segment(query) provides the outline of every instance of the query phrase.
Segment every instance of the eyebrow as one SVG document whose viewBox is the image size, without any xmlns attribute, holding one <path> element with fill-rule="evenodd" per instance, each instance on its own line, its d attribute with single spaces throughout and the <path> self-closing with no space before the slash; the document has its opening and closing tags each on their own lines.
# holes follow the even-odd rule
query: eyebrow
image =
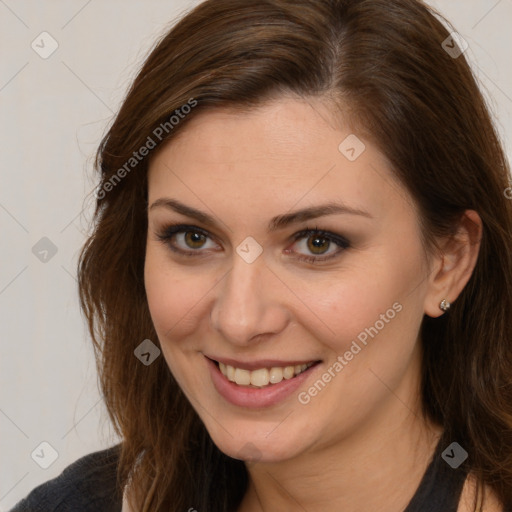
<svg viewBox="0 0 512 512">
<path fill-rule="evenodd" d="M 341 203 L 330 202 L 325 204 L 310 207 L 274 217 L 270 220 L 267 231 L 271 232 L 283 229 L 292 224 L 301 222 L 327 215 L 336 214 L 343 214 L 363 216 L 369 218 L 374 218 L 367 212 L 360 209 L 350 207 Z M 213 217 L 206 213 L 182 203 L 175 199 L 167 198 L 160 198 L 151 204 L 148 211 L 160 207 L 164 207 L 186 216 L 193 218 L 206 225 L 219 228 L 217 221 Z"/>
</svg>

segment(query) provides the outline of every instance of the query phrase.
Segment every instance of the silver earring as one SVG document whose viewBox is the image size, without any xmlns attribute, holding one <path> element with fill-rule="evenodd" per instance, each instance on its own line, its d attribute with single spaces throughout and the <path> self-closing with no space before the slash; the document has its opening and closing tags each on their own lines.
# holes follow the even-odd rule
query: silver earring
<svg viewBox="0 0 512 512">
<path fill-rule="evenodd" d="M 441 310 L 445 311 L 445 312 L 449 310 L 451 306 L 451 304 L 445 299 L 443 299 L 440 304 L 439 306 Z"/>
</svg>

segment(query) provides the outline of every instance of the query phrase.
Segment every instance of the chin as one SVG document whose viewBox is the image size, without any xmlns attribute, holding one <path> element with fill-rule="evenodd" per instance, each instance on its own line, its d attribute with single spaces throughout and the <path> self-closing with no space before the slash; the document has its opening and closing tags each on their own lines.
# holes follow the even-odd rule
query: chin
<svg viewBox="0 0 512 512">
<path fill-rule="evenodd" d="M 296 457 L 308 449 L 314 440 L 308 438 L 312 435 L 311 430 L 304 426 L 305 433 L 290 431 L 290 425 L 285 421 L 281 424 L 274 422 L 260 422 L 256 419 L 251 421 L 237 421 L 226 423 L 220 426 L 211 418 L 204 420 L 207 431 L 218 449 L 230 457 L 250 463 L 263 462 L 272 463 L 285 461 Z"/>
</svg>

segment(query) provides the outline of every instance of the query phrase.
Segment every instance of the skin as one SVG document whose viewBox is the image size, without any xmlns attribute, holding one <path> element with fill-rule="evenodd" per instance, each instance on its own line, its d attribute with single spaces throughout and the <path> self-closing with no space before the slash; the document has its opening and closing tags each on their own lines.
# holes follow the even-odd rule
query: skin
<svg viewBox="0 0 512 512">
<path fill-rule="evenodd" d="M 360 135 L 367 149 L 354 161 L 349 161 L 337 148 L 353 132 L 348 123 L 335 124 L 327 101 L 282 96 L 248 113 L 222 109 L 201 113 L 176 138 L 151 158 L 148 180 L 148 234 L 144 279 L 150 311 L 168 366 L 203 421 L 214 442 L 226 455 L 246 460 L 251 482 L 239 511 L 299 510 L 392 511 L 403 510 L 416 490 L 443 429 L 421 417 L 419 387 L 421 360 L 419 330 L 423 315 L 440 316 L 439 302 L 444 298 L 453 303 L 467 282 L 476 263 L 482 224 L 476 212 L 467 211 L 455 240 L 441 241 L 442 253 L 428 257 L 421 246 L 419 223 L 413 199 L 393 177 L 390 166 L 374 145 Z M 214 388 L 204 354 L 246 361 L 261 359 L 321 361 L 299 391 L 308 390 L 365 329 L 373 325 L 396 302 L 403 307 L 353 359 L 305 406 L 298 401 L 296 392 L 275 406 L 254 410 L 229 404 Z M 371 215 L 335 214 L 288 226 L 276 232 L 268 232 L 267 225 L 272 217 L 330 201 L 341 202 Z M 323 229 L 348 238 L 351 247 L 344 249 L 326 241 L 315 254 L 310 234 L 296 241 L 291 236 L 307 227 Z M 162 206 L 151 206 L 161 198 L 172 198 L 214 216 L 216 228 Z M 163 243 L 158 236 L 170 222 L 193 225 L 208 232 L 206 240 L 187 240 L 182 233 Z M 256 240 L 264 251 L 249 265 L 235 250 L 248 235 Z M 299 261 L 299 256 L 323 255 L 338 254 L 320 265 Z M 199 257 L 180 255 L 169 247 L 203 253 Z M 463 497 L 472 494 L 468 485 Z"/>
</svg>

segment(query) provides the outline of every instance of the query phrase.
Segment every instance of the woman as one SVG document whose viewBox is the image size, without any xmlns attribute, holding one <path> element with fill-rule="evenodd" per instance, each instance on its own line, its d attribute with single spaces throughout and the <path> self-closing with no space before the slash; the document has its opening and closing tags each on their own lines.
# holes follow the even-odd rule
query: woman
<svg viewBox="0 0 512 512">
<path fill-rule="evenodd" d="M 407 0 L 209 0 L 196 7 L 161 40 L 144 64 L 97 154 L 102 179 L 98 190 L 95 229 L 82 251 L 79 267 L 80 298 L 94 342 L 103 391 L 110 416 L 123 442 L 114 448 L 88 456 L 72 466 L 60 478 L 36 490 L 14 510 L 27 510 L 32 499 L 44 510 L 72 510 L 174 511 L 365 510 L 394 511 L 512 511 L 512 261 L 511 257 L 512 207 L 504 192 L 508 186 L 508 166 L 488 112 L 463 54 L 463 44 L 423 2 Z"/>
</svg>

